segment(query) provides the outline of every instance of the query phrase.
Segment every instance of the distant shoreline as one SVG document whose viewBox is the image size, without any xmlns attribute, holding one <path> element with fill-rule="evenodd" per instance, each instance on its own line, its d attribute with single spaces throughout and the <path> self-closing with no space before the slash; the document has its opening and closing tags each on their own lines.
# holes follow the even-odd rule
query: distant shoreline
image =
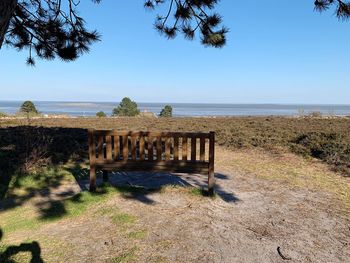
<svg viewBox="0 0 350 263">
<path fill-rule="evenodd" d="M 173 117 L 220 117 L 243 116 L 294 116 L 307 115 L 318 112 L 322 115 L 339 116 L 350 116 L 350 105 L 314 104 L 236 104 L 180 103 L 169 103 L 173 108 Z M 112 115 L 112 110 L 117 106 L 119 102 L 57 102 L 34 101 L 37 110 L 43 114 L 52 115 L 68 115 L 74 117 L 80 116 L 84 117 L 91 116 L 95 116 L 97 112 L 103 111 L 108 116 Z M 16 114 L 22 102 L 20 101 L 0 101 L 0 112 L 11 115 Z M 158 115 L 166 103 L 138 103 L 138 108 L 143 112 L 152 113 Z"/>
<path fill-rule="evenodd" d="M 215 119 L 248 118 L 282 118 L 299 119 L 297 118 L 304 119 L 313 119 L 317 118 L 322 119 L 344 119 L 350 118 L 350 115 L 326 115 L 316 116 L 306 115 L 302 116 L 296 115 L 257 115 L 235 116 L 231 115 L 227 116 L 215 116 L 212 115 L 208 116 L 180 116 L 170 117 L 169 119 Z M 0 117 L 0 120 L 25 120 L 30 119 L 34 120 L 47 119 L 126 119 L 130 118 L 134 119 L 151 118 L 160 118 L 156 116 L 154 117 L 137 116 L 135 117 L 113 116 L 102 117 L 92 116 L 75 116 L 53 115 L 49 115 L 47 116 L 33 116 L 29 117 L 17 116 L 10 116 Z"/>
</svg>

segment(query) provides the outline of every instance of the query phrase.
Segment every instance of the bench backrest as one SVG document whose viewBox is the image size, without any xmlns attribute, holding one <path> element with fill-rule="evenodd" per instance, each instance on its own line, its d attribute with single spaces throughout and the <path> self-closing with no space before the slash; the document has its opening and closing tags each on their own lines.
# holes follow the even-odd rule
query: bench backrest
<svg viewBox="0 0 350 263">
<path fill-rule="evenodd" d="M 198 172 L 200 173 L 214 171 L 215 132 L 205 133 L 181 132 L 140 132 L 109 130 L 97 130 L 89 129 L 89 151 L 90 165 L 109 170 L 118 169 L 132 171 L 144 170 L 151 171 Z"/>
</svg>

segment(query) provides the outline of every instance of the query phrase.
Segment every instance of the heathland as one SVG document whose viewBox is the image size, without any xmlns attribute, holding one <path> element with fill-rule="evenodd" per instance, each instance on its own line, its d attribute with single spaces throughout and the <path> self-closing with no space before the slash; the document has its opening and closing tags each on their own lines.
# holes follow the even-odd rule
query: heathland
<svg viewBox="0 0 350 263">
<path fill-rule="evenodd" d="M 321 160 L 329 164 L 333 169 L 344 173 L 344 175 L 350 175 L 350 117 L 253 117 L 243 117 L 181 118 L 134 118 L 121 117 L 117 118 L 58 118 L 10 119 L 4 119 L 0 121 L 1 132 L 5 132 L 9 141 L 12 135 L 8 131 L 7 127 L 18 127 L 28 125 L 33 127 L 86 129 L 91 128 L 102 129 L 137 130 L 187 131 L 216 131 L 217 144 L 231 149 L 248 148 L 260 148 L 268 150 L 272 150 L 276 149 L 290 151 L 308 157 L 313 157 Z M 81 129 L 82 136 L 81 140 L 88 140 Z M 68 139 L 67 144 L 71 143 Z"/>
<path fill-rule="evenodd" d="M 301 262 L 343 262 L 349 257 L 350 235 L 349 227 L 350 221 L 350 118 L 284 117 L 181 118 L 66 118 L 0 119 L 1 210 L 0 215 L 0 260 L 26 262 L 31 258 L 48 262 L 83 262 L 87 260 L 105 262 L 278 262 L 283 258 Z M 216 131 L 216 198 L 202 196 L 200 188 L 205 180 L 205 176 L 185 175 L 180 176 L 151 174 L 140 180 L 141 174 L 118 173 L 111 175 L 111 184 L 100 186 L 96 195 L 85 191 L 88 173 L 86 128 L 128 130 L 200 131 Z M 161 175 L 169 177 L 168 183 L 159 185 Z"/>
</svg>

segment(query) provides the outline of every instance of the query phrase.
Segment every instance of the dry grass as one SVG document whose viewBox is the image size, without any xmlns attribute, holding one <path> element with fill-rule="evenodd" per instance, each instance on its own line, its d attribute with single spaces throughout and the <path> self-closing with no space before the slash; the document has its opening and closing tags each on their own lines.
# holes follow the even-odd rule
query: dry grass
<svg viewBox="0 0 350 263">
<path fill-rule="evenodd" d="M 342 203 L 344 210 L 350 211 L 350 181 L 339 173 L 338 174 L 330 170 L 328 166 L 314 159 L 306 159 L 288 152 L 280 150 L 275 150 L 274 152 L 258 149 L 242 149 L 233 151 L 229 150 L 223 150 L 223 154 L 216 161 L 216 165 L 224 168 L 227 172 L 234 171 L 256 176 L 260 178 L 287 185 L 291 187 L 298 187 L 307 189 L 313 191 L 328 192 Z"/>
<path fill-rule="evenodd" d="M 230 150 L 217 147 L 216 167 L 218 172 L 228 175 L 227 179 L 217 180 L 223 190 L 237 192 L 239 200 L 237 204 L 226 203 L 219 195 L 215 198 L 204 198 L 199 189 L 168 186 L 148 196 L 156 201 L 153 205 L 144 204 L 136 199 L 131 199 L 126 188 L 104 196 L 94 196 L 90 198 L 88 193 L 83 193 L 83 198 L 79 198 L 79 202 L 72 202 L 76 197 L 66 197 L 62 201 L 68 213 L 50 220 L 42 220 L 39 212 L 41 203 L 35 198 L 28 200 L 27 204 L 0 213 L 1 226 L 5 232 L 3 250 L 10 245 L 29 244 L 34 240 L 40 244 L 42 258 L 47 262 L 57 262 L 61 260 L 74 263 L 78 259 L 85 260 L 89 259 L 102 262 L 207 262 L 213 259 L 220 248 L 227 262 L 232 252 L 225 242 L 239 240 L 235 247 L 239 250 L 247 245 L 251 249 L 269 249 L 264 244 L 271 242 L 281 242 L 279 238 L 286 235 L 286 240 L 301 240 L 299 246 L 303 247 L 311 238 L 324 246 L 330 241 L 325 237 L 318 237 L 316 233 L 324 232 L 328 225 L 327 220 L 339 220 L 350 212 L 350 186 L 347 179 L 331 171 L 324 163 L 311 159 L 305 159 L 287 152 L 279 151 L 269 152 L 265 150 L 251 149 Z M 32 257 L 28 251 L 19 253 L 11 258 L 19 262 L 26 262 Z M 11 187 L 25 188 L 26 183 L 33 185 L 32 180 L 27 179 L 18 184 L 11 184 Z M 327 211 L 328 218 L 317 226 L 312 225 L 325 216 L 323 211 Z M 343 227 L 329 234 L 343 236 Z M 314 245 L 308 253 L 312 256 L 317 249 Z M 65 173 L 66 182 L 75 183 Z M 299 232 L 305 235 L 300 238 L 292 236 Z M 211 251 L 206 254 L 201 253 L 205 247 Z M 304 219 L 309 225 L 302 230 Z M 339 252 L 344 259 L 346 252 Z M 39 180 L 42 185 L 46 181 Z M 246 257 L 243 252 L 239 256 Z M 182 255 L 177 258 L 173 255 Z M 308 198 L 303 197 L 304 193 Z"/>
</svg>

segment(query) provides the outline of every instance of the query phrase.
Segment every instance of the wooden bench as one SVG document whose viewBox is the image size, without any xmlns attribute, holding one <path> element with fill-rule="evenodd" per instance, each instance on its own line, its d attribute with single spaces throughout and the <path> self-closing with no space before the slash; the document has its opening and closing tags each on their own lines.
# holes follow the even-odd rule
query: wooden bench
<svg viewBox="0 0 350 263">
<path fill-rule="evenodd" d="M 213 195 L 214 187 L 214 166 L 215 136 L 215 132 L 205 133 L 177 132 L 137 132 L 110 130 L 97 130 L 89 129 L 89 148 L 90 170 L 90 191 L 96 191 L 96 169 L 101 169 L 103 172 L 103 177 L 104 181 L 108 181 L 108 171 L 141 171 L 164 172 L 193 173 L 208 174 L 208 193 Z"/>
</svg>

